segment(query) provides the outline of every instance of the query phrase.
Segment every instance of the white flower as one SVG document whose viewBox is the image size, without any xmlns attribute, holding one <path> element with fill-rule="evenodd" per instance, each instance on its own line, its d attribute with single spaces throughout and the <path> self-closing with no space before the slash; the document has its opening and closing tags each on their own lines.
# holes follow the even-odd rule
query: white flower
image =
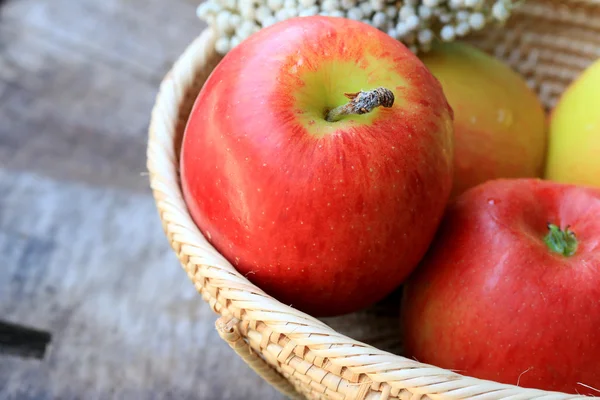
<svg viewBox="0 0 600 400">
<path fill-rule="evenodd" d="M 464 4 L 465 0 L 450 0 L 449 3 L 450 7 L 456 9 L 458 9 L 465 5 Z"/>
<path fill-rule="evenodd" d="M 304 9 L 301 9 L 299 12 L 299 16 L 310 16 L 317 15 L 319 12 L 319 7 L 315 5 Z"/>
<path fill-rule="evenodd" d="M 341 0 L 341 5 L 344 10 L 348 10 L 354 7 L 356 7 L 355 6 L 357 2 L 356 0 Z"/>
<path fill-rule="evenodd" d="M 433 38 L 433 34 L 432 31 L 428 29 L 424 29 L 418 33 L 418 39 L 419 43 L 424 44 L 430 44 Z"/>
<path fill-rule="evenodd" d="M 469 18 L 469 23 L 472 28 L 476 30 L 482 29 L 484 27 L 485 23 L 485 18 L 483 14 L 479 13 L 472 13 Z"/>
<path fill-rule="evenodd" d="M 481 5 L 481 0 L 464 0 L 464 4 L 465 6 L 470 8 L 474 8 L 480 5 Z"/>
<path fill-rule="evenodd" d="M 239 0 L 239 10 L 242 17 L 246 20 L 250 21 L 254 20 L 255 16 L 255 10 L 254 5 L 252 0 Z"/>
<path fill-rule="evenodd" d="M 362 1 L 359 5 L 365 17 L 366 16 L 370 15 L 373 11 L 373 8 L 370 2 L 366 1 Z"/>
<path fill-rule="evenodd" d="M 212 15 L 216 15 L 222 8 L 217 4 L 213 2 L 209 1 L 205 1 L 198 6 L 196 10 L 197 16 L 201 19 L 205 19 L 207 16 Z"/>
<path fill-rule="evenodd" d="M 392 37 L 392 38 L 397 39 L 399 38 L 398 33 L 395 28 L 392 27 L 387 30 L 387 34 Z"/>
<path fill-rule="evenodd" d="M 390 6 L 387 6 L 385 11 L 387 16 L 390 18 L 394 18 L 397 17 L 398 13 L 398 9 L 394 6 L 392 5 L 388 5 Z"/>
<path fill-rule="evenodd" d="M 280 9 L 284 6 L 284 4 L 283 0 L 267 0 L 267 5 L 271 10 L 276 11 Z"/>
<path fill-rule="evenodd" d="M 318 2 L 315 0 L 299 0 L 299 4 L 302 9 L 304 9 L 312 6 L 316 4 Z"/>
<path fill-rule="evenodd" d="M 259 30 L 259 27 L 254 23 L 250 21 L 244 21 L 238 29 L 237 32 L 238 36 L 243 40 L 249 37 L 250 35 Z"/>
<path fill-rule="evenodd" d="M 233 13 L 229 15 L 229 22 L 230 26 L 235 28 L 241 24 L 241 16 L 238 14 L 233 14 Z"/>
<path fill-rule="evenodd" d="M 430 18 L 432 15 L 432 9 L 424 5 L 420 5 L 418 9 L 418 13 L 421 18 L 421 19 L 425 20 Z"/>
<path fill-rule="evenodd" d="M 412 31 L 414 30 L 418 27 L 420 22 L 419 18 L 415 15 L 411 15 L 405 20 L 405 24 L 406 24 L 408 30 Z"/>
<path fill-rule="evenodd" d="M 270 17 L 272 17 L 273 14 L 271 9 L 264 5 L 261 5 L 256 9 L 255 14 L 257 20 L 261 22 Z"/>
<path fill-rule="evenodd" d="M 233 36 L 231 39 L 230 43 L 230 47 L 233 48 L 237 46 L 242 40 L 237 36 Z"/>
<path fill-rule="evenodd" d="M 440 22 L 444 23 L 445 24 L 449 23 L 452 19 L 452 14 L 446 13 L 442 13 L 444 14 L 440 14 L 439 17 Z"/>
<path fill-rule="evenodd" d="M 350 19 L 357 20 L 361 20 L 364 16 L 364 14 L 361 9 L 357 7 L 354 7 L 347 11 L 347 17 Z"/>
<path fill-rule="evenodd" d="M 410 31 L 404 22 L 399 22 L 396 26 L 395 28 L 398 36 L 401 37 L 402 37 L 408 33 Z"/>
<path fill-rule="evenodd" d="M 371 8 L 376 11 L 382 11 L 384 10 L 386 5 L 385 0 L 370 0 Z"/>
<path fill-rule="evenodd" d="M 456 34 L 461 37 L 466 35 L 470 31 L 470 27 L 469 23 L 465 22 L 461 22 L 456 26 L 455 30 Z"/>
<path fill-rule="evenodd" d="M 441 30 L 440 33 L 441 39 L 445 41 L 450 41 L 454 40 L 455 36 L 455 30 L 453 26 L 449 25 L 445 25 Z"/>
<path fill-rule="evenodd" d="M 215 50 L 220 54 L 224 54 L 228 52 L 231 48 L 231 43 L 229 38 L 225 36 L 220 36 L 216 41 L 215 46 Z"/>
<path fill-rule="evenodd" d="M 278 22 L 278 20 L 273 16 L 272 16 L 265 18 L 262 22 L 262 26 L 265 27 L 271 26 L 272 25 Z"/>
<path fill-rule="evenodd" d="M 456 17 L 457 21 L 463 22 L 464 21 L 468 21 L 470 14 L 468 11 L 464 10 L 461 10 L 456 13 Z"/>
<path fill-rule="evenodd" d="M 227 9 L 234 10 L 236 7 L 236 0 L 221 0 L 221 3 L 223 7 Z"/>
<path fill-rule="evenodd" d="M 322 5 L 322 9 L 327 11 L 330 12 L 334 10 L 336 10 L 340 8 L 340 5 L 338 0 L 323 0 Z"/>
<path fill-rule="evenodd" d="M 387 24 L 387 18 L 386 14 L 380 11 L 379 11 L 374 14 L 372 18 L 372 22 L 373 26 L 374 26 L 381 29 L 382 28 Z"/>
<path fill-rule="evenodd" d="M 280 22 L 290 18 L 289 9 L 285 8 L 282 8 L 275 13 L 275 19 Z"/>
<path fill-rule="evenodd" d="M 401 7 L 399 15 L 402 20 L 407 20 L 409 17 L 414 16 L 415 16 L 415 9 L 411 6 L 407 5 L 403 5 L 405 6 Z"/>
<path fill-rule="evenodd" d="M 509 12 L 506 7 L 506 6 L 503 1 L 497 1 L 492 7 L 492 16 L 496 19 L 500 21 L 504 21 L 508 18 L 509 14 Z"/>
<path fill-rule="evenodd" d="M 436 36 L 445 41 L 451 41 L 464 36 L 472 31 L 483 29 L 489 21 L 497 21 L 504 22 L 509 18 L 514 4 L 518 0 L 203 0 L 196 10 L 198 18 L 206 22 L 216 33 L 215 49 L 222 54 L 226 53 L 253 33 L 274 23 L 298 16 L 324 15 L 338 17 L 344 17 L 369 24 L 402 42 L 413 50 L 427 51 Z"/>
</svg>

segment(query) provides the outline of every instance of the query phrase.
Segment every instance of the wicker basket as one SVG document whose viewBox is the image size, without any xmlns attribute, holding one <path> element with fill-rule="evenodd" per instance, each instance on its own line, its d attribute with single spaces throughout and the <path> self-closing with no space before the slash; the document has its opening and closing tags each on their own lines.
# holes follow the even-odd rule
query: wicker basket
<svg viewBox="0 0 600 400">
<path fill-rule="evenodd" d="M 572 395 L 547 392 L 475 379 L 398 356 L 402 348 L 398 342 L 397 303 L 387 308 L 385 302 L 370 310 L 342 317 L 319 320 L 280 303 L 252 284 L 208 243 L 192 221 L 182 197 L 178 171 L 178 154 L 184 128 L 193 103 L 203 83 L 220 59 L 214 50 L 214 35 L 207 29 L 184 52 L 163 81 L 152 113 L 148 149 L 148 164 L 152 188 L 165 232 L 184 269 L 204 299 L 220 317 L 216 324 L 218 332 L 250 367 L 283 393 L 292 398 L 325 399 L 460 399 L 476 397 L 480 399 L 556 399 L 577 398 Z M 469 39 L 474 44 L 508 63 L 525 76 L 535 88 L 545 105 L 550 109 L 567 85 L 586 67 L 600 57 L 600 0 L 528 0 L 515 12 L 507 25 Z"/>
</svg>

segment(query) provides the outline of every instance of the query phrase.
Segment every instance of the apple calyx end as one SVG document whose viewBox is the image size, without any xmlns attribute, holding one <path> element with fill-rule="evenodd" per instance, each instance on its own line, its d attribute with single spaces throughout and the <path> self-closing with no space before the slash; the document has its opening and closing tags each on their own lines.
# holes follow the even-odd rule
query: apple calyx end
<svg viewBox="0 0 600 400">
<path fill-rule="evenodd" d="M 362 91 L 354 93 L 344 93 L 344 96 L 351 100 L 348 103 L 330 110 L 326 111 L 325 119 L 329 122 L 334 122 L 338 121 L 347 115 L 357 114 L 359 115 L 369 113 L 374 109 L 381 106 L 388 108 L 393 106 L 395 99 L 393 92 L 385 87 L 380 87 L 375 89 L 367 91 Z"/>
<path fill-rule="evenodd" d="M 567 257 L 574 255 L 577 250 L 578 242 L 575 233 L 571 230 L 568 224 L 563 231 L 559 226 L 547 222 L 548 234 L 544 237 L 544 241 L 549 249 L 554 252 Z"/>
</svg>

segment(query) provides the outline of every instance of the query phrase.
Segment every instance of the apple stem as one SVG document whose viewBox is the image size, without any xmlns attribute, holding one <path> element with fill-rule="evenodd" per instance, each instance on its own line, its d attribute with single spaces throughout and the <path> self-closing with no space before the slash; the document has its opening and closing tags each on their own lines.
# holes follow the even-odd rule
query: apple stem
<svg viewBox="0 0 600 400">
<path fill-rule="evenodd" d="M 382 106 L 387 108 L 392 107 L 395 99 L 392 91 L 386 88 L 381 87 L 367 91 L 362 91 L 354 93 L 347 93 L 343 94 L 351 101 L 343 105 L 328 111 L 325 118 L 328 122 L 333 122 L 338 121 L 347 115 L 356 114 L 363 114 L 368 113 L 377 107 Z"/>
<path fill-rule="evenodd" d="M 545 236 L 544 240 L 547 246 L 553 251 L 567 257 L 575 254 L 578 246 L 578 242 L 573 231 L 570 230 L 568 225 L 564 231 L 554 224 L 548 223 L 548 227 L 549 233 Z"/>
</svg>

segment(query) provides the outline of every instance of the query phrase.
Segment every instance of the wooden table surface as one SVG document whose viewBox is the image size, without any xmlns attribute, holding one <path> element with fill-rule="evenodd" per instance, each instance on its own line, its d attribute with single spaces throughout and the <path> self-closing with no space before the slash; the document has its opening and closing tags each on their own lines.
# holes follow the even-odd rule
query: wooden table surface
<svg viewBox="0 0 600 400">
<path fill-rule="evenodd" d="M 252 372 L 218 336 L 214 328 L 215 315 L 195 291 L 166 242 L 144 173 L 146 140 L 149 115 L 160 80 L 177 56 L 204 26 L 195 16 L 196 0 L 6 0 L 0 7 L 0 320 L 50 332 L 51 342 L 42 358 L 0 352 L 0 399 L 281 399 L 280 395 Z"/>
</svg>

